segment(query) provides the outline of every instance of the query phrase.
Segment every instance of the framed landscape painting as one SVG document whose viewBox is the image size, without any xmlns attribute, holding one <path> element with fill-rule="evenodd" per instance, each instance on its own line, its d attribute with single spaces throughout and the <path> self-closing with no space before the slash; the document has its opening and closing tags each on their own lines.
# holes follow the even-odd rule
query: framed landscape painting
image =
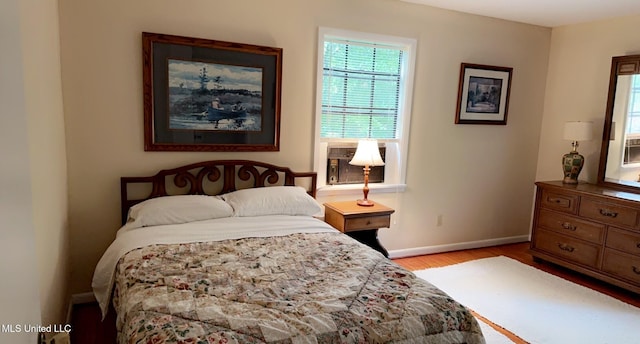
<svg viewBox="0 0 640 344">
<path fill-rule="evenodd" d="M 143 74 L 145 151 L 279 151 L 280 105 L 282 64 L 282 49 L 278 48 L 151 33 L 143 33 Z"/>
<path fill-rule="evenodd" d="M 487 124 L 506 125 L 509 101 L 511 79 L 513 68 L 464 63 L 461 66 L 455 124 Z"/>
</svg>

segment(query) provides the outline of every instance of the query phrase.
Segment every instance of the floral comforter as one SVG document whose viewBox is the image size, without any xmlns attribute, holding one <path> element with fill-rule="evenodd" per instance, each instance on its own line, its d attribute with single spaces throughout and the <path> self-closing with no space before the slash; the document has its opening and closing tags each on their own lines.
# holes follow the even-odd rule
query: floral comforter
<svg viewBox="0 0 640 344">
<path fill-rule="evenodd" d="M 395 264 L 378 253 L 339 233 L 300 233 L 283 236 L 257 237 L 209 242 L 152 245 L 130 251 L 120 259 L 115 273 L 114 306 L 118 314 L 119 343 L 408 343 L 484 343 L 480 328 L 469 311 L 438 289 Z"/>
</svg>

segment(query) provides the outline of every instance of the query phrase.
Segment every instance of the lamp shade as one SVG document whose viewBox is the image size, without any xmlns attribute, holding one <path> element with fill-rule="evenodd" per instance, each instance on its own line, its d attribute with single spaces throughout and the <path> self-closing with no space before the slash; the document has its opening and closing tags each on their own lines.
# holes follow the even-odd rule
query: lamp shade
<svg viewBox="0 0 640 344">
<path fill-rule="evenodd" d="M 566 122 L 564 126 L 564 131 L 563 136 L 564 140 L 579 141 L 591 140 L 593 136 L 593 123 L 585 121 L 574 121 L 570 122 Z"/>
<path fill-rule="evenodd" d="M 380 154 L 378 145 L 377 140 L 360 140 L 357 147 L 356 151 L 351 161 L 348 163 L 352 165 L 363 166 L 380 166 L 384 165 L 384 161 L 382 159 Z"/>
</svg>

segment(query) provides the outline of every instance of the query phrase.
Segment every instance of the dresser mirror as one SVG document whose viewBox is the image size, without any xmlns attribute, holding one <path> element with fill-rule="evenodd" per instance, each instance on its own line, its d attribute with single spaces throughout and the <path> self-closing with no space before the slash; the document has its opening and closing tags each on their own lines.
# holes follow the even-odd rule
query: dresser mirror
<svg viewBox="0 0 640 344">
<path fill-rule="evenodd" d="M 613 57 L 612 62 L 610 80 L 600 160 L 598 175 L 598 184 L 627 191 L 640 193 L 640 55 Z"/>
</svg>

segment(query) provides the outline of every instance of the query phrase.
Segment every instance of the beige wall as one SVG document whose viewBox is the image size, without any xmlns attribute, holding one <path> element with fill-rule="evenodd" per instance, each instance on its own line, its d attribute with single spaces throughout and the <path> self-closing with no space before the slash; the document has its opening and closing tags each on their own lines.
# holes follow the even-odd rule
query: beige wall
<svg viewBox="0 0 640 344">
<path fill-rule="evenodd" d="M 640 15 L 618 19 L 554 28 L 552 32 L 551 47 L 541 137 L 536 176 L 536 180 L 555 180 L 562 179 L 561 156 L 571 150 L 571 143 L 562 139 L 563 122 L 576 120 L 593 121 L 595 126 L 594 140 L 580 143 L 579 151 L 586 159 L 584 168 L 580 176 L 581 180 L 596 182 L 607 97 L 610 70 L 612 57 L 640 53 L 640 45 L 637 34 L 637 25 L 640 20 Z"/>
<path fill-rule="evenodd" d="M 21 23 L 22 34 L 26 114 L 27 114 L 33 207 L 33 218 L 36 234 L 36 243 L 40 283 L 40 299 L 42 310 L 42 324 L 62 323 L 65 321 L 68 302 L 69 254 L 67 183 L 67 164 L 62 94 L 58 13 L 58 1 L 42 0 L 21 0 L 23 17 Z"/>
<path fill-rule="evenodd" d="M 0 324 L 6 325 L 39 324 L 41 315 L 38 293 L 38 260 L 34 253 L 36 248 L 33 218 L 31 170 L 29 148 L 27 116 L 25 106 L 28 91 L 25 87 L 24 77 L 25 69 L 28 65 L 23 61 L 24 53 L 22 49 L 23 36 L 21 30 L 22 13 L 19 0 L 7 0 L 0 2 L 0 45 L 4 51 L 0 55 L 0 104 L 2 104 L 0 118 L 0 155 L 2 159 L 2 167 L 0 173 L 0 240 Z M 13 333 L 5 331 L 0 331 L 0 343 L 35 343 L 37 334 L 24 332 Z"/>
<path fill-rule="evenodd" d="M 103 1 L 60 0 L 60 21 L 64 100 L 67 140 L 72 267 L 72 292 L 89 291 L 93 267 L 112 239 L 119 224 L 119 177 L 125 175 L 146 175 L 157 170 L 206 159 L 229 158 L 256 159 L 289 166 L 296 170 L 310 170 L 313 165 L 313 134 L 317 27 L 324 26 L 417 38 L 418 49 L 406 192 L 399 194 L 372 194 L 371 198 L 397 208 L 392 229 L 382 231 L 381 239 L 388 249 L 399 252 L 409 249 L 527 235 L 529 226 L 547 66 L 551 33 L 550 29 L 446 11 L 397 1 L 379 0 L 290 0 L 260 1 L 208 0 L 171 1 L 167 0 Z M 281 151 L 272 153 L 197 153 L 143 152 L 141 37 L 143 31 L 280 47 L 284 49 L 283 66 Z M 508 126 L 454 125 L 460 62 L 514 67 Z M 436 226 L 437 215 L 442 215 L 442 226 Z"/>
</svg>

